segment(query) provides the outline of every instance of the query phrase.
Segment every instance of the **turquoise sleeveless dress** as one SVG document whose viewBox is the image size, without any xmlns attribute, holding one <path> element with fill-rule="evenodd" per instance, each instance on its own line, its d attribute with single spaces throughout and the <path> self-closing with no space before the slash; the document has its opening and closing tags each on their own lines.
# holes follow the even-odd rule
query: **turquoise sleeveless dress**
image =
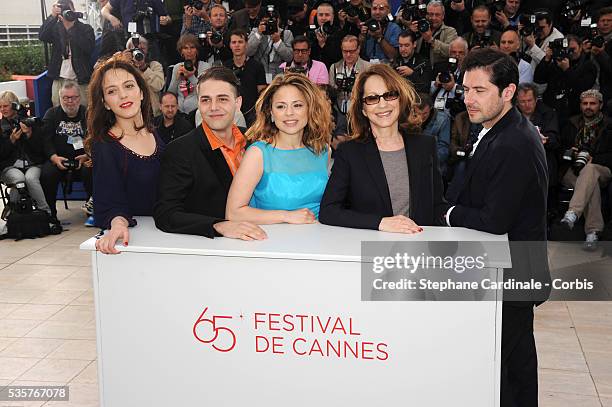
<svg viewBox="0 0 612 407">
<path fill-rule="evenodd" d="M 328 150 L 318 155 L 306 147 L 293 150 L 282 150 L 262 141 L 257 141 L 248 148 L 259 148 L 263 155 L 263 174 L 253 193 L 249 206 L 256 208 L 268 210 L 296 210 L 302 208 L 309 208 L 318 219 L 321 199 L 328 180 Z"/>
</svg>

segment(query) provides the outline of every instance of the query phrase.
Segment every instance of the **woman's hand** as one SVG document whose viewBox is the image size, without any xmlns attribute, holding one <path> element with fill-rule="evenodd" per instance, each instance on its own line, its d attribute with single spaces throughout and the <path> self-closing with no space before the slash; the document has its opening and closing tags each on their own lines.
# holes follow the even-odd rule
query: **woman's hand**
<svg viewBox="0 0 612 407">
<path fill-rule="evenodd" d="M 313 212 L 306 208 L 296 210 L 292 211 L 286 211 L 283 221 L 286 223 L 293 224 L 310 224 L 316 222 L 316 218 Z"/>
<path fill-rule="evenodd" d="M 412 234 L 421 232 L 423 229 L 416 224 L 413 220 L 405 216 L 401 215 L 390 217 L 384 217 L 381 221 L 379 225 L 379 230 L 386 232 L 401 233 Z"/>
<path fill-rule="evenodd" d="M 98 240 L 96 242 L 96 249 L 105 254 L 119 254 L 120 252 L 115 247 L 115 245 L 120 238 L 124 246 L 128 246 L 129 233 L 128 228 L 128 221 L 122 217 L 115 217 L 111 223 L 111 229 L 103 236 Z"/>
<path fill-rule="evenodd" d="M 257 225 L 249 222 L 222 221 L 214 224 L 213 226 L 216 231 L 223 236 L 228 238 L 239 239 L 248 241 L 257 240 L 263 240 L 267 238 L 267 235 L 264 230 Z"/>
</svg>

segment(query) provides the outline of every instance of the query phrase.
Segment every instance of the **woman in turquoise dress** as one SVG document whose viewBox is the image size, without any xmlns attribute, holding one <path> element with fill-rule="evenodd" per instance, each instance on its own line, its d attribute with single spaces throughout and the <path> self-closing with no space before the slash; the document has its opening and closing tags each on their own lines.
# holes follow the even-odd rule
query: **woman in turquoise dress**
<svg viewBox="0 0 612 407">
<path fill-rule="evenodd" d="M 260 96 L 256 104 L 257 119 L 245 135 L 252 143 L 245 154 L 234 178 L 227 198 L 226 218 L 233 221 L 246 221 L 258 224 L 291 223 L 314 223 L 318 218 L 320 202 L 327 183 L 330 154 L 329 149 L 332 129 L 331 108 L 322 91 L 303 74 L 289 74 L 275 78 L 270 85 Z"/>
</svg>

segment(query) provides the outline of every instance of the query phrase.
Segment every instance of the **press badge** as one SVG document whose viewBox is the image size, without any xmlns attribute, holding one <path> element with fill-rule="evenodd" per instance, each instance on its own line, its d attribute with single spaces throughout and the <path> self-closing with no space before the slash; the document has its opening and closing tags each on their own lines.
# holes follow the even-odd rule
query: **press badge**
<svg viewBox="0 0 612 407">
<path fill-rule="evenodd" d="M 444 97 L 437 97 L 434 104 L 434 108 L 438 110 L 444 110 L 446 105 L 446 102 Z"/>
<path fill-rule="evenodd" d="M 266 80 L 267 84 L 270 84 L 272 82 L 273 78 L 273 77 L 272 73 L 266 73 Z"/>
<path fill-rule="evenodd" d="M 376 64 L 380 63 L 380 60 L 376 58 L 372 59 L 371 59 L 368 61 L 372 64 Z"/>
<path fill-rule="evenodd" d="M 81 137 L 74 136 L 73 138 L 72 136 L 68 138 L 68 143 L 72 145 L 75 150 L 83 149 L 84 148 L 83 141 Z"/>
</svg>

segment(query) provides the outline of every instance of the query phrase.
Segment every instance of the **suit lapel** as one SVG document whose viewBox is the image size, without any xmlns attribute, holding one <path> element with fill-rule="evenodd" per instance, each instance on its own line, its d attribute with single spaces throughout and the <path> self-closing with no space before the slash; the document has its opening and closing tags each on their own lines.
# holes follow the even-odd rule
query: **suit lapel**
<svg viewBox="0 0 612 407">
<path fill-rule="evenodd" d="M 381 158 L 375 140 L 371 137 L 364 145 L 365 161 L 369 171 L 374 181 L 379 194 L 383 201 L 387 213 L 393 213 L 388 185 Z"/>
<path fill-rule="evenodd" d="M 209 163 L 220 183 L 228 190 L 231 184 L 233 178 L 230 170 L 220 149 L 212 150 L 211 146 L 206 136 L 203 131 L 201 126 L 199 126 L 198 131 L 201 142 L 201 149 L 205 157 Z"/>
<path fill-rule="evenodd" d="M 409 179 L 409 211 L 411 215 L 417 213 L 416 209 L 419 203 L 419 199 L 412 199 L 415 195 L 417 181 L 420 179 L 421 175 L 419 172 L 422 168 L 423 156 L 424 151 L 418 151 L 419 149 L 415 148 L 415 137 L 420 137 L 418 136 L 411 136 L 403 133 L 404 144 L 407 162 Z M 425 136 L 419 136 L 422 137 L 427 137 Z"/>
</svg>

